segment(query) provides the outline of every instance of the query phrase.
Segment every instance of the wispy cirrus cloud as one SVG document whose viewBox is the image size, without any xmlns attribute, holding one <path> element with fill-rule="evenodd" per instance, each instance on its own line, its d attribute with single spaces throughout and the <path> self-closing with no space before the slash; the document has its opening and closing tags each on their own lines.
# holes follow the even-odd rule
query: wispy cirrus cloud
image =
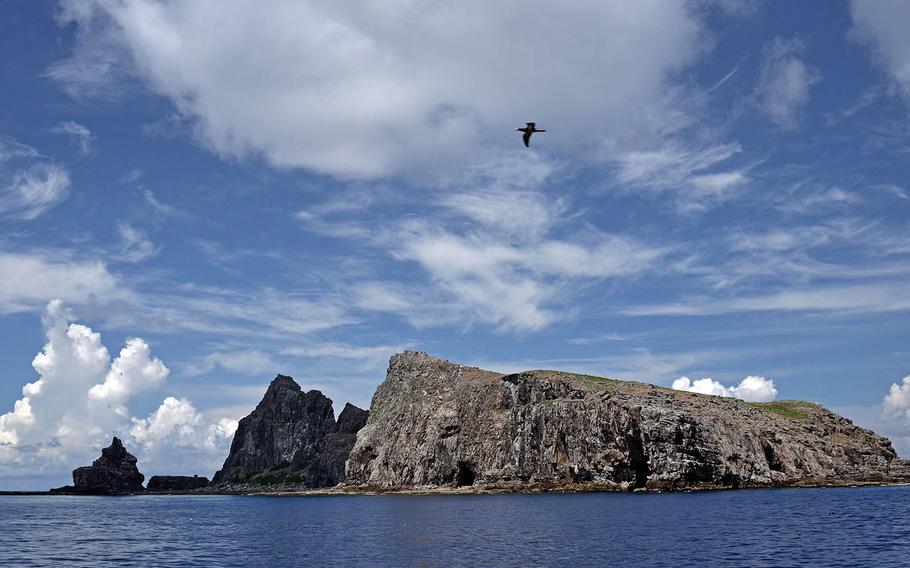
<svg viewBox="0 0 910 568">
<path fill-rule="evenodd" d="M 96 138 L 95 134 L 85 126 L 74 121 L 64 121 L 51 128 L 51 132 L 68 136 L 76 146 L 80 155 L 83 157 L 89 156 L 93 151 L 93 145 Z"/>
<path fill-rule="evenodd" d="M 211 353 L 201 359 L 184 365 L 182 370 L 186 376 L 196 376 L 209 373 L 218 368 L 234 372 L 250 375 L 267 375 L 279 368 L 278 363 L 269 354 L 257 349 L 241 349 L 229 351 L 219 351 Z"/>
<path fill-rule="evenodd" d="M 159 250 L 148 238 L 146 234 L 129 223 L 119 221 L 116 226 L 120 239 L 120 249 L 114 258 L 119 261 L 133 263 L 141 262 L 149 259 L 157 255 Z"/>
<path fill-rule="evenodd" d="M 621 309 L 620 313 L 636 316 L 705 316 L 732 313 L 759 312 L 823 312 L 839 314 L 901 312 L 910 310 L 910 288 L 904 280 L 890 282 L 848 285 L 819 285 L 810 287 L 794 288 L 761 294 L 723 298 L 711 297 L 688 297 L 676 302 L 631 306 Z"/>
<path fill-rule="evenodd" d="M 733 198 L 735 192 L 749 182 L 748 166 L 735 167 L 727 164 L 729 160 L 742 152 L 742 146 L 734 143 L 702 147 L 693 147 L 678 143 L 670 143 L 655 150 L 627 152 L 616 160 L 615 180 L 622 189 L 634 191 L 654 197 L 667 198 L 676 210 L 686 213 L 705 211 Z"/>
<path fill-rule="evenodd" d="M 71 183 L 68 169 L 47 158 L 35 149 L 6 136 L 0 135 L 0 216 L 23 221 L 30 221 L 42 215 L 65 199 L 69 192 Z"/>
</svg>

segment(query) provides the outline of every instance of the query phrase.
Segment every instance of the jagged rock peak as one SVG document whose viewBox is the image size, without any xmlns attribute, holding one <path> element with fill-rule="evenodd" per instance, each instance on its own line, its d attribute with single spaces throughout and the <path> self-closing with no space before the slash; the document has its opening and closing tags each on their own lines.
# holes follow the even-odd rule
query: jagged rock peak
<svg viewBox="0 0 910 568">
<path fill-rule="evenodd" d="M 334 485 L 340 481 L 347 455 L 353 445 L 356 432 L 366 421 L 365 412 L 352 406 L 350 410 L 346 407 L 336 424 L 331 400 L 318 390 L 304 392 L 293 378 L 279 374 L 270 384 L 263 398 L 251 414 L 241 420 L 233 439 L 230 452 L 221 469 L 213 477 L 214 485 L 261 485 L 318 487 Z"/>
<path fill-rule="evenodd" d="M 361 409 L 348 402 L 343 409 L 338 418 L 335 431 L 342 433 L 352 433 L 354 434 L 362 428 L 368 417 L 369 411 Z"/>
<path fill-rule="evenodd" d="M 275 379 L 272 380 L 267 390 L 267 393 L 288 389 L 296 391 L 301 391 L 301 387 L 299 385 L 292 377 L 280 374 L 278 374 Z"/>
</svg>

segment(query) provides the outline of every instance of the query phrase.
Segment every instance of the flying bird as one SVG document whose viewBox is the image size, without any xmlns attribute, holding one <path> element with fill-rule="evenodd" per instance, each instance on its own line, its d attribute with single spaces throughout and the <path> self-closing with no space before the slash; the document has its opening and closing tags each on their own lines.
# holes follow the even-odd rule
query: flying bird
<svg viewBox="0 0 910 568">
<path fill-rule="evenodd" d="M 546 132 L 546 130 L 536 128 L 536 124 L 533 122 L 528 122 L 524 128 L 517 128 L 514 130 L 518 131 L 523 132 L 523 141 L 525 146 L 528 147 L 533 133 Z"/>
</svg>

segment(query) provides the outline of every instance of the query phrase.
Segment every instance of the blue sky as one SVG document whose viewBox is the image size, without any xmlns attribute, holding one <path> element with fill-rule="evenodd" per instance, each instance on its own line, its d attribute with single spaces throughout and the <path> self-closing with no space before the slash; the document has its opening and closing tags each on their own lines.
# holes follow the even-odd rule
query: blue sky
<svg viewBox="0 0 910 568">
<path fill-rule="evenodd" d="M 145 473 L 213 473 L 225 456 L 235 420 L 248 413 L 278 371 L 329 395 L 339 410 L 347 400 L 366 408 L 392 353 L 407 348 L 502 371 L 553 367 L 670 386 L 683 376 L 717 394 L 816 400 L 891 438 L 901 453 L 910 456 L 910 285 L 910 181 L 906 164 L 910 149 L 910 43 L 902 28 L 910 9 L 904 2 L 616 2 L 444 4 L 405 2 L 173 2 L 154 0 L 41 1 L 7 2 L 0 13 L 0 316 L 0 488 L 39 488 L 66 482 L 71 469 L 96 455 L 98 444 L 116 433 L 138 454 Z M 514 128 L 532 120 L 547 130 L 526 150 Z"/>
</svg>

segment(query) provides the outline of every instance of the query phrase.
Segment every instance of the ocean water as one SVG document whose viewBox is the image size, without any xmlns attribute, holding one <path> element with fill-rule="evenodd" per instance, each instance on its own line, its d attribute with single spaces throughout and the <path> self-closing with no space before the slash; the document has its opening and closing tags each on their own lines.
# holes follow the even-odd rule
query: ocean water
<svg viewBox="0 0 910 568">
<path fill-rule="evenodd" d="M 678 494 L 554 494 L 520 495 L 254 497 L 235 496 L 148 496 L 122 497 L 0 496 L 0 565 L 5 566 L 442 566 L 747 566 L 910 566 L 910 486 L 865 488 L 752 490 Z"/>
</svg>

